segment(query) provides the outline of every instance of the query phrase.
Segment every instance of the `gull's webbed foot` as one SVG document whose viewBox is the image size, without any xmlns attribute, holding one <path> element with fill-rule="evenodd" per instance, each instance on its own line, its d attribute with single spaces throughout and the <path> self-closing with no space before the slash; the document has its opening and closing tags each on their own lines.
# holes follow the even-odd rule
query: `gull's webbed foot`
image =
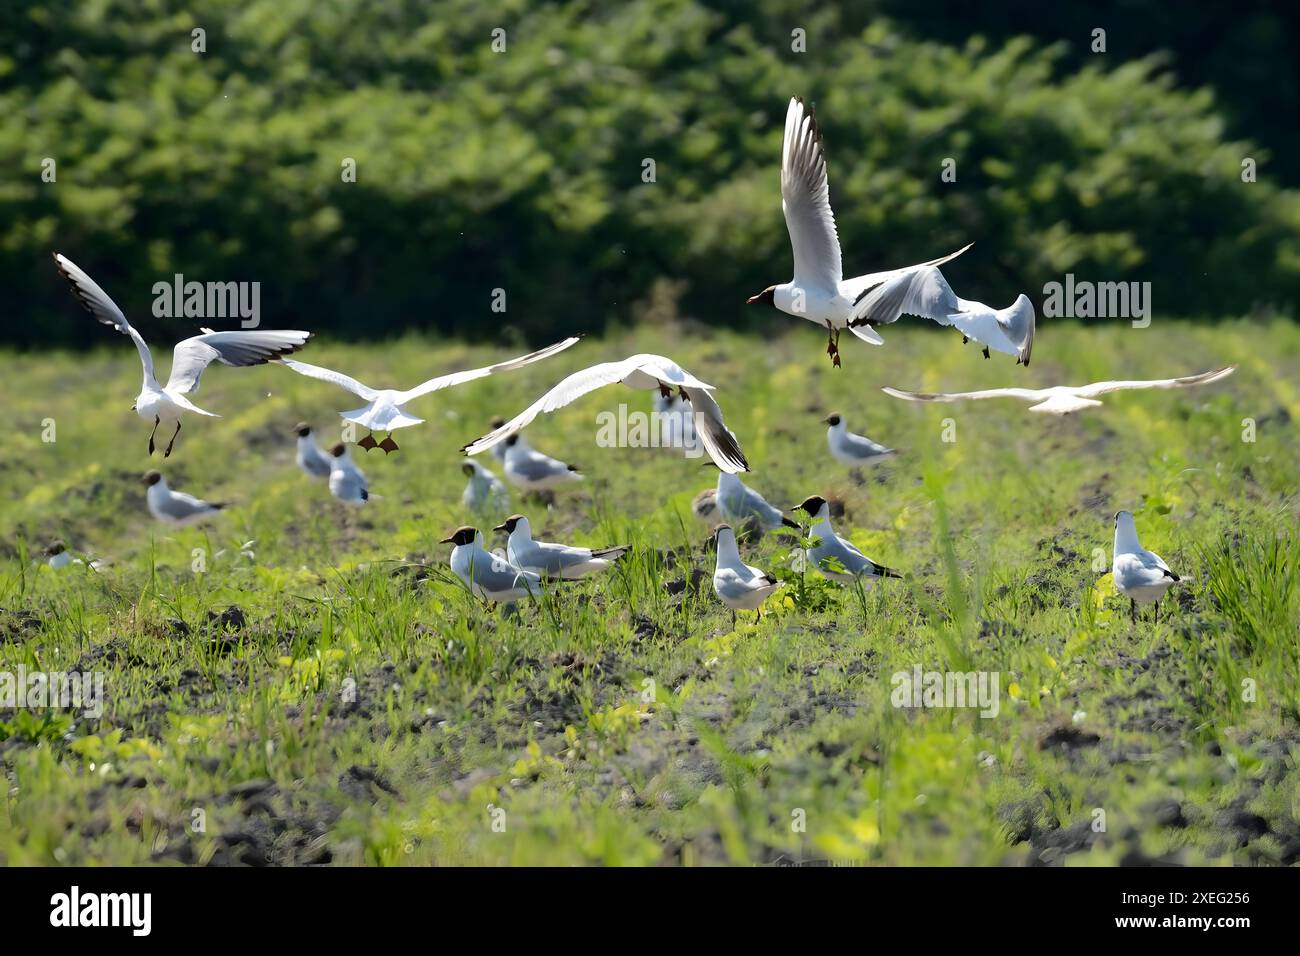
<svg viewBox="0 0 1300 956">
<path fill-rule="evenodd" d="M 398 450 L 398 445 L 391 437 L 391 435 L 387 435 L 382 441 L 378 443 L 378 447 L 385 451 L 386 455 Z"/>
<path fill-rule="evenodd" d="M 372 434 L 369 434 L 357 442 L 359 447 L 367 451 L 379 446 L 379 443 L 375 441 Z"/>
</svg>

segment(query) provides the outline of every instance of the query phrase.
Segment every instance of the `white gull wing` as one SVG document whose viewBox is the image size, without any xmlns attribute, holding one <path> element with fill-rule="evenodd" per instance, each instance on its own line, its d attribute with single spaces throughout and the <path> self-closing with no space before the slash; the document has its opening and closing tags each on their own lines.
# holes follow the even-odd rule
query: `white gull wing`
<svg viewBox="0 0 1300 956">
<path fill-rule="evenodd" d="M 541 414 L 553 412 L 602 387 L 632 378 L 632 387 L 653 387 L 657 380 L 669 385 L 709 389 L 713 387 L 696 379 L 671 360 L 661 356 L 650 354 L 637 354 L 621 361 L 601 363 L 567 376 L 535 402 L 514 418 L 462 448 L 466 454 L 473 455 L 497 445 L 511 434 L 523 429 Z"/>
<path fill-rule="evenodd" d="M 713 462 L 722 470 L 733 474 L 750 470 L 748 463 L 735 435 L 725 425 L 720 407 L 708 390 L 695 387 L 684 387 L 683 390 L 695 413 L 696 432 Z"/>
<path fill-rule="evenodd" d="M 55 253 L 54 258 L 59 271 L 70 283 L 74 294 L 84 307 L 101 323 L 112 326 L 118 331 L 129 336 L 135 344 L 141 359 L 146 379 L 154 383 L 154 367 L 152 357 L 143 338 L 129 323 L 120 309 L 106 293 L 78 266 L 61 254 Z"/>
<path fill-rule="evenodd" d="M 953 393 L 921 393 L 883 386 L 882 391 L 894 397 L 911 401 L 948 403 L 958 401 L 1005 397 L 1016 398 L 1028 401 L 1041 401 L 1050 397 L 1051 389 L 1002 388 Z"/>
<path fill-rule="evenodd" d="M 175 346 L 172 365 L 166 388 L 170 391 L 182 394 L 197 392 L 202 373 L 212 361 L 216 361 L 232 367 L 249 367 L 266 363 L 297 351 L 306 343 L 311 333 L 301 330 L 236 330 L 232 331 L 210 332 L 183 340 Z"/>
<path fill-rule="evenodd" d="M 332 383 L 349 391 L 367 401 L 374 401 L 378 395 L 378 391 L 342 373 L 326 368 L 290 359 L 284 359 L 281 364 L 304 376 Z"/>
<path fill-rule="evenodd" d="M 820 290 L 830 297 L 836 296 L 842 276 L 841 251 L 830 201 L 822 135 L 812 109 L 798 97 L 792 97 L 788 108 L 783 139 L 781 177 L 782 207 L 793 252 L 795 286 L 807 290 Z"/>
<path fill-rule="evenodd" d="M 961 302 L 937 267 L 959 256 L 970 248 L 972 243 L 944 257 L 925 263 L 858 277 L 844 282 L 845 292 L 855 300 L 853 324 L 891 324 L 902 315 L 910 315 L 932 319 L 942 325 L 950 324 L 947 317 L 961 308 Z"/>
<path fill-rule="evenodd" d="M 1159 556 L 1150 551 L 1142 550 L 1137 552 L 1118 554 L 1114 558 L 1112 572 L 1117 586 L 1124 589 L 1158 586 L 1180 580 Z"/>
<path fill-rule="evenodd" d="M 437 390 L 457 385 L 499 372 L 516 369 L 542 360 L 559 353 L 577 343 L 581 337 L 573 336 L 544 348 L 522 356 L 479 368 L 451 373 L 427 381 L 396 396 L 396 404 L 402 404 Z"/>
<path fill-rule="evenodd" d="M 1091 397 L 1121 390 L 1142 389 L 1165 389 L 1206 384 L 1226 378 L 1235 371 L 1236 366 L 1228 366 L 1195 375 L 1159 380 L 1112 381 L 1095 383 L 1070 389 L 1081 397 Z"/>
</svg>

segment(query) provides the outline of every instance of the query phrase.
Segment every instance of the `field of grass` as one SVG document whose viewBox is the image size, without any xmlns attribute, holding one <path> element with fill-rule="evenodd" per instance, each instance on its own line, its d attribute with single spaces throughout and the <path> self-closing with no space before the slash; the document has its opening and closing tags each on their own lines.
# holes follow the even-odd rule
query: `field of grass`
<svg viewBox="0 0 1300 956">
<path fill-rule="evenodd" d="M 329 434 L 352 396 L 278 367 L 210 370 L 198 400 L 224 418 L 188 421 L 170 460 L 145 457 L 148 427 L 129 410 L 140 376 L 130 343 L 85 319 L 106 347 L 89 355 L 0 356 L 10 433 L 0 455 L 0 670 L 102 672 L 106 705 L 98 720 L 70 711 L 0 710 L 1 864 L 748 864 L 807 859 L 889 864 L 1296 863 L 1300 858 L 1300 551 L 1298 525 L 1300 327 L 1285 322 L 1041 324 L 1031 368 L 981 356 L 952 333 L 899 323 L 879 350 L 845 338 L 843 369 L 828 366 L 823 335 L 800 325 L 773 339 L 675 324 L 593 338 L 551 361 L 419 400 L 427 424 L 401 433 L 399 454 L 356 454 L 381 500 L 347 511 L 294 468 L 292 424 L 305 417 Z M 561 587 L 510 617 L 474 599 L 448 575 L 446 533 L 463 522 L 458 447 L 574 369 L 642 350 L 663 351 L 721 390 L 718 397 L 755 470 L 744 480 L 784 508 L 815 492 L 845 503 L 838 530 L 908 578 L 862 593 L 791 573 L 759 624 L 745 613 L 737 630 L 712 592 L 708 529 L 689 504 L 717 473 L 662 449 L 597 449 L 596 413 L 622 402 L 648 411 L 650 394 L 610 388 L 534 424 L 532 444 L 583 467 L 589 480 L 559 494 L 551 511 L 523 504 L 540 539 L 635 548 L 613 574 Z M 879 386 L 940 390 L 1182 375 L 1232 362 L 1238 373 L 1202 390 L 1111 394 L 1099 409 L 1062 419 L 1029 414 L 1014 400 L 927 407 L 886 398 Z M 303 358 L 397 387 L 508 352 L 410 339 L 371 349 L 312 342 Z M 1185 577 L 1153 621 L 1132 622 L 1108 575 L 1115 510 L 1133 510 L 1143 542 Z M 891 674 L 916 667 L 999 674 L 999 714 L 891 706 Z M 152 522 L 137 477 L 158 466 L 173 486 L 232 506 L 206 529 L 169 530 Z M 821 419 L 832 411 L 901 455 L 863 477 L 829 458 Z M 45 568 L 37 552 L 56 536 L 106 562 L 101 570 Z M 747 562 L 772 570 L 790 566 L 790 545 L 772 536 L 741 550 Z"/>
</svg>

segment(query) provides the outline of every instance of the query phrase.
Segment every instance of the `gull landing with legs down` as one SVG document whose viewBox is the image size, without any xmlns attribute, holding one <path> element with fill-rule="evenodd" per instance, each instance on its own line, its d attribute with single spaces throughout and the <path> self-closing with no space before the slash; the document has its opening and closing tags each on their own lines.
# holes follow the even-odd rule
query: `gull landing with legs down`
<svg viewBox="0 0 1300 956">
<path fill-rule="evenodd" d="M 392 430 L 421 424 L 424 420 L 409 413 L 404 406 L 415 399 L 435 391 L 461 384 L 499 372 L 517 369 L 557 354 L 578 342 L 580 337 L 574 336 L 532 353 L 484 367 L 456 372 L 431 379 L 409 390 L 379 389 L 371 387 L 345 374 L 326 368 L 287 359 L 282 363 L 302 375 L 335 384 L 368 402 L 363 408 L 338 413 L 343 419 L 367 429 L 371 432 L 356 443 L 367 451 L 379 446 L 387 454 L 399 449 L 392 437 Z M 385 438 L 377 442 L 373 436 L 374 431 L 385 432 Z"/>
<path fill-rule="evenodd" d="M 131 326 L 118 306 L 85 272 L 64 256 L 56 253 L 54 258 L 60 273 L 71 285 L 74 295 L 97 320 L 130 337 L 139 352 L 143 368 L 142 387 L 132 407 L 142 419 L 154 421 L 147 448 L 150 455 L 155 451 L 155 437 L 160 426 L 174 424 L 175 428 L 164 452 L 164 458 L 170 455 L 181 427 L 181 417 L 186 414 L 221 417 L 192 403 L 187 396 L 198 390 L 200 377 L 213 360 L 229 366 L 244 367 L 264 364 L 301 349 L 310 336 L 309 332 L 298 330 L 244 330 L 216 332 L 210 329 L 202 329 L 203 334 L 186 339 L 175 345 L 170 375 L 165 385 L 160 385 L 155 377 L 153 358 L 142 336 Z"/>
</svg>

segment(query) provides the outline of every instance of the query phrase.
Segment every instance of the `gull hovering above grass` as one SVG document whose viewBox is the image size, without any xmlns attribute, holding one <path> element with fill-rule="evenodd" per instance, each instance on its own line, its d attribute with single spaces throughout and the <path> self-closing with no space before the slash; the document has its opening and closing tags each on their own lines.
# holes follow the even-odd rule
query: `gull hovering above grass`
<svg viewBox="0 0 1300 956">
<path fill-rule="evenodd" d="M 1141 548 L 1132 512 L 1120 511 L 1115 516 L 1115 528 L 1112 573 L 1117 590 L 1131 601 L 1131 620 L 1137 621 L 1137 604 L 1154 603 L 1155 622 L 1158 623 L 1159 601 L 1172 584 L 1181 580 L 1179 576 L 1171 571 L 1165 561 L 1158 554 Z"/>
<path fill-rule="evenodd" d="M 953 393 L 921 393 L 886 387 L 881 390 L 894 397 L 911 401 L 932 402 L 950 402 L 1004 397 L 1020 399 L 1032 403 L 1028 411 L 1061 415 L 1104 404 L 1096 396 L 1123 390 L 1166 389 L 1208 384 L 1227 377 L 1235 371 L 1234 365 L 1194 375 L 1160 380 L 1109 381 L 1080 386 L 1057 386 L 1039 389 L 1012 387 Z"/>
<path fill-rule="evenodd" d="M 391 436 L 392 430 L 421 424 L 424 420 L 409 413 L 404 407 L 407 403 L 432 392 L 461 384 L 499 372 L 516 369 L 555 355 L 578 342 L 580 338 L 575 336 L 529 354 L 484 367 L 452 373 L 434 378 L 408 390 L 376 389 L 340 372 L 293 360 L 286 360 L 282 363 L 302 375 L 335 384 L 368 402 L 363 408 L 338 413 L 345 419 L 371 431 L 356 444 L 368 451 L 378 446 L 387 454 L 399 449 Z M 373 431 L 382 431 L 387 434 L 382 441 L 375 442 Z"/>
<path fill-rule="evenodd" d="M 200 523 L 226 507 L 225 503 L 210 503 L 187 493 L 170 490 L 162 475 L 157 470 L 150 470 L 139 480 L 147 486 L 146 497 L 148 509 L 156 519 L 171 526 L 178 527 Z"/>
<path fill-rule="evenodd" d="M 500 603 L 506 603 L 541 594 L 540 575 L 520 568 L 486 550 L 480 542 L 477 529 L 463 525 L 439 543 L 453 543 L 450 561 L 451 568 L 477 598 Z"/>
<path fill-rule="evenodd" d="M 169 456 L 181 428 L 181 416 L 186 413 L 220 417 L 193 404 L 186 396 L 197 391 L 202 373 L 211 362 L 218 361 L 228 366 L 245 367 L 264 364 L 296 351 L 306 343 L 311 333 L 300 330 L 242 330 L 217 332 L 205 329 L 203 334 L 183 340 L 175 346 L 170 374 L 165 386 L 157 382 L 150 350 L 141 335 L 131 326 L 118 306 L 86 273 L 63 255 L 56 253 L 54 257 L 59 271 L 70 283 L 75 296 L 96 319 L 130 337 L 138 350 L 143 365 L 143 383 L 132 409 L 142 418 L 154 421 L 147 449 L 153 455 L 155 434 L 161 424 L 176 425 L 163 457 Z"/>
<path fill-rule="evenodd" d="M 532 538 L 529 520 L 521 514 L 514 514 L 492 530 L 508 533 L 507 556 L 511 564 L 527 571 L 537 572 L 547 578 L 576 579 L 597 571 L 606 570 L 629 550 L 629 546 L 618 546 L 595 550 L 546 542 L 536 541 Z"/>
<path fill-rule="evenodd" d="M 1016 364 L 1029 365 L 1036 328 L 1035 311 L 1031 302 L 1023 292 L 1007 309 L 997 310 L 980 302 L 962 299 L 955 294 L 938 268 L 928 265 L 892 275 L 884 280 L 869 282 L 861 293 L 852 326 L 891 324 L 904 314 L 931 319 L 941 325 L 954 327 L 963 334 L 963 345 L 970 339 L 982 344 L 984 359 L 990 358 L 990 348 L 1016 357 Z"/>
<path fill-rule="evenodd" d="M 748 304 L 771 302 L 777 309 L 824 327 L 828 333 L 828 352 L 835 367 L 840 365 L 838 343 L 840 332 L 847 327 L 856 337 L 878 346 L 884 342 L 871 326 L 896 321 L 901 312 L 886 310 L 912 273 L 944 264 L 971 248 L 969 244 L 952 254 L 921 264 L 844 279 L 842 269 L 842 258 L 833 211 L 830 204 L 824 145 L 814 111 L 799 97 L 792 97 L 787 110 L 782 153 L 781 178 L 782 207 L 794 257 L 794 278 L 789 282 L 773 285 L 746 300 Z M 871 298 L 870 293 L 886 285 L 893 294 Z"/>
<path fill-rule="evenodd" d="M 554 411 L 601 387 L 620 382 L 634 389 L 656 389 L 665 397 L 675 391 L 690 404 L 694 414 L 696 432 L 714 463 L 725 472 L 735 473 L 748 470 L 748 464 L 735 436 L 725 425 L 721 410 L 712 394 L 714 387 L 696 378 L 670 359 L 660 355 L 642 353 L 620 361 L 600 363 L 566 377 L 538 400 L 514 418 L 461 449 L 470 456 L 491 448 L 525 427 L 541 414 Z"/>
<path fill-rule="evenodd" d="M 807 498 L 791 511 L 803 511 L 813 523 L 808 536 L 815 540 L 813 546 L 806 550 L 806 560 L 826 578 L 844 584 L 852 583 L 856 579 L 870 580 L 878 578 L 901 578 L 903 574 L 878 564 L 865 556 L 852 543 L 836 534 L 831 526 L 829 504 L 824 498 L 814 495 Z"/>
</svg>

